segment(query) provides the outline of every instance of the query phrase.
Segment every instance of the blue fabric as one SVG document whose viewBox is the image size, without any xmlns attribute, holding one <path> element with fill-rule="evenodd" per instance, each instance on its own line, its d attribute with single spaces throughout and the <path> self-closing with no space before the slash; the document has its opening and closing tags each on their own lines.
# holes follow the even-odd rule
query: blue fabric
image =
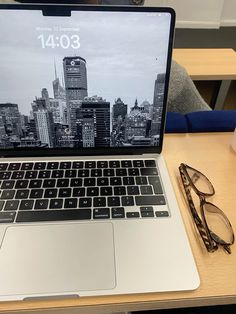
<svg viewBox="0 0 236 314">
<path fill-rule="evenodd" d="M 236 110 L 214 110 L 212 111 L 203 111 L 193 112 L 185 115 L 188 125 L 188 131 L 191 132 L 225 132 L 229 131 L 229 132 L 234 130 L 236 126 Z"/>
<path fill-rule="evenodd" d="M 187 122 L 185 117 L 186 116 L 181 114 L 173 112 L 167 112 L 166 123 L 165 132 L 168 133 L 184 133 L 188 132 L 188 127 Z"/>
</svg>

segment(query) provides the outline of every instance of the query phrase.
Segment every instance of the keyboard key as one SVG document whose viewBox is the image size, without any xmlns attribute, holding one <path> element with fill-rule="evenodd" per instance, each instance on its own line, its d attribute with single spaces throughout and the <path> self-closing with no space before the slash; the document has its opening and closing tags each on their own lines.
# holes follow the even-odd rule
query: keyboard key
<svg viewBox="0 0 236 314">
<path fill-rule="evenodd" d="M 73 162 L 72 167 L 74 169 L 79 169 L 83 168 L 84 164 L 84 162 L 82 161 L 75 161 L 77 162 Z"/>
<path fill-rule="evenodd" d="M 82 185 L 82 179 L 78 178 L 79 179 L 71 179 L 71 187 L 83 186 Z"/>
<path fill-rule="evenodd" d="M 108 197 L 108 206 L 111 207 L 119 207 L 120 205 L 120 198 L 118 197 Z"/>
<path fill-rule="evenodd" d="M 76 198 L 68 198 L 70 199 L 65 199 L 64 208 L 77 208 L 78 199 Z"/>
<path fill-rule="evenodd" d="M 13 171 L 11 179 L 22 179 L 24 177 L 25 173 L 24 171 Z"/>
<path fill-rule="evenodd" d="M 16 213 L 14 212 L 0 212 L 0 223 L 10 223 L 14 222 L 15 217 Z"/>
<path fill-rule="evenodd" d="M 69 185 L 69 179 L 58 179 L 57 182 L 57 187 L 68 187 Z"/>
<path fill-rule="evenodd" d="M 87 188 L 87 196 L 99 196 L 99 188 L 97 187 L 91 187 L 93 188 L 89 187 L 91 188 Z"/>
<path fill-rule="evenodd" d="M 0 171 L 3 171 L 7 169 L 8 165 L 8 163 L 0 163 Z"/>
<path fill-rule="evenodd" d="M 51 178 L 63 178 L 64 176 L 64 170 L 53 170 L 52 173 Z"/>
<path fill-rule="evenodd" d="M 51 170 L 58 169 L 59 165 L 59 162 L 48 162 L 47 167 L 48 170 Z"/>
<path fill-rule="evenodd" d="M 128 186 L 127 189 L 127 194 L 130 195 L 139 195 L 140 193 L 139 194 L 139 190 L 138 186 Z"/>
<path fill-rule="evenodd" d="M 156 167 L 156 161 L 154 160 L 145 160 L 145 166 L 148 167 Z"/>
<path fill-rule="evenodd" d="M 22 200 L 20 204 L 19 210 L 31 210 L 33 209 L 34 201 L 35 200 Z"/>
<path fill-rule="evenodd" d="M 92 203 L 92 198 L 80 198 L 79 201 L 79 207 L 82 208 L 91 207 Z"/>
<path fill-rule="evenodd" d="M 106 207 L 106 198 L 104 197 L 94 197 L 93 202 L 93 207 Z M 115 204 L 114 206 L 116 206 Z"/>
<path fill-rule="evenodd" d="M 133 196 L 125 196 L 121 197 L 122 206 L 134 206 L 134 200 Z"/>
<path fill-rule="evenodd" d="M 159 176 L 154 176 L 156 177 L 148 177 L 149 185 L 150 183 L 153 187 L 155 195 L 156 194 L 163 194 L 163 190 L 161 184 Z"/>
<path fill-rule="evenodd" d="M 119 168 L 115 170 L 116 172 L 116 176 L 120 176 L 123 177 L 127 176 L 127 169 L 125 168 Z"/>
<path fill-rule="evenodd" d="M 136 177 L 135 180 L 137 185 L 147 185 L 148 184 L 147 179 L 146 177 Z"/>
<path fill-rule="evenodd" d="M 36 211 L 19 211 L 16 220 L 16 222 L 30 222 L 51 221 L 57 221 L 76 220 L 80 220 L 91 219 L 91 209 L 69 209 L 65 210 L 58 210 Z"/>
<path fill-rule="evenodd" d="M 34 207 L 34 209 L 38 210 L 47 209 L 48 207 L 49 200 L 47 199 L 39 199 L 41 200 L 36 200 Z"/>
<path fill-rule="evenodd" d="M 141 216 L 144 217 L 154 217 L 154 214 L 153 207 L 149 206 L 151 207 L 140 207 Z"/>
<path fill-rule="evenodd" d="M 85 188 L 74 188 L 73 191 L 73 197 L 78 197 L 85 196 Z"/>
<path fill-rule="evenodd" d="M 58 209 L 62 208 L 63 204 L 63 199 L 51 199 L 50 202 L 49 208 L 52 209 Z"/>
<path fill-rule="evenodd" d="M 97 178 L 97 185 L 100 186 L 105 186 L 109 185 L 109 181 L 108 178 Z"/>
<path fill-rule="evenodd" d="M 59 195 L 57 196 L 62 197 L 71 197 L 72 189 L 70 188 L 60 188 L 59 191 Z"/>
<path fill-rule="evenodd" d="M 16 191 L 14 190 L 3 190 L 3 191 L 1 195 L 1 199 L 13 199 Z"/>
<path fill-rule="evenodd" d="M 60 162 L 60 169 L 71 169 L 72 163 L 70 162 Z"/>
<path fill-rule="evenodd" d="M 109 219 L 110 217 L 110 209 L 108 208 L 97 208 L 93 210 L 93 218 L 96 219 Z"/>
<path fill-rule="evenodd" d="M 17 181 L 16 182 L 15 189 L 24 189 L 28 187 L 29 181 L 30 180 L 19 180 Z"/>
<path fill-rule="evenodd" d="M 45 170 L 43 171 L 39 171 L 38 178 L 50 178 L 51 174 L 51 171 L 49 170 Z"/>
<path fill-rule="evenodd" d="M 119 168 L 120 166 L 120 161 L 116 160 L 113 160 L 109 161 L 109 167 L 112 168 Z"/>
<path fill-rule="evenodd" d="M 21 163 L 10 163 L 8 169 L 9 170 L 19 170 L 21 165 Z"/>
<path fill-rule="evenodd" d="M 45 181 L 44 179 L 43 187 L 46 188 L 51 188 L 55 187 L 56 183 L 56 179 L 46 179 Z"/>
<path fill-rule="evenodd" d="M 91 172 L 91 177 L 101 177 L 102 175 L 102 169 L 92 169 Z"/>
<path fill-rule="evenodd" d="M 139 218 L 140 215 L 139 212 L 127 212 L 126 215 L 127 218 Z"/>
<path fill-rule="evenodd" d="M 78 177 L 89 177 L 89 170 L 87 169 L 85 170 L 78 170 Z"/>
<path fill-rule="evenodd" d="M 121 167 L 127 168 L 131 168 L 132 167 L 132 163 L 131 160 L 122 160 L 121 163 Z"/>
<path fill-rule="evenodd" d="M 94 161 L 86 161 L 85 164 L 85 168 L 91 168 L 89 169 L 93 168 L 96 168 L 96 162 Z"/>
<path fill-rule="evenodd" d="M 100 190 L 100 195 L 103 196 L 108 196 L 113 194 L 112 191 L 112 187 L 101 187 Z"/>
<path fill-rule="evenodd" d="M 118 185 L 118 186 L 122 185 L 122 181 L 120 177 L 111 177 L 110 180 L 110 185 Z"/>
<path fill-rule="evenodd" d="M 135 183 L 134 178 L 132 177 L 123 177 L 123 185 L 134 185 Z"/>
<path fill-rule="evenodd" d="M 73 178 L 77 177 L 77 171 L 75 170 L 66 170 L 65 173 L 65 178 Z"/>
<path fill-rule="evenodd" d="M 161 196 L 154 195 L 156 196 L 137 196 L 135 197 L 136 205 L 166 205 L 164 196 L 160 195 Z"/>
<path fill-rule="evenodd" d="M 54 188 L 56 189 L 46 189 L 44 193 L 44 198 L 53 198 L 57 197 L 57 195 L 58 189 Z"/>
<path fill-rule="evenodd" d="M 141 171 L 141 175 L 144 176 L 154 175 L 158 175 L 158 172 L 156 168 L 141 168 L 140 171 Z"/>
<path fill-rule="evenodd" d="M 33 179 L 37 178 L 38 174 L 38 171 L 26 171 L 25 175 L 25 179 Z"/>
<path fill-rule="evenodd" d="M 123 207 L 118 207 L 110 209 L 112 210 L 112 218 L 125 218 L 125 214 L 124 209 Z"/>
<path fill-rule="evenodd" d="M 168 211 L 157 211 L 155 212 L 156 216 L 157 217 L 168 217 L 169 215 Z"/>
<path fill-rule="evenodd" d="M 115 197 L 117 195 L 126 195 L 126 191 L 125 187 L 121 186 L 115 186 L 114 189 L 114 193 Z"/>
<path fill-rule="evenodd" d="M 32 163 L 22 163 L 21 170 L 32 170 L 33 169 L 33 165 L 35 164 Z"/>
<path fill-rule="evenodd" d="M 115 169 L 106 168 L 108 169 L 104 169 L 103 171 L 103 175 L 106 177 L 113 177 L 115 173 L 114 170 Z"/>
<path fill-rule="evenodd" d="M 108 168 L 108 161 L 97 161 L 97 168 Z"/>
<path fill-rule="evenodd" d="M 153 193 L 152 186 L 140 186 L 140 191 L 142 195 L 152 195 Z"/>
<path fill-rule="evenodd" d="M 40 188 L 42 185 L 42 180 L 30 180 L 29 188 Z"/>
<path fill-rule="evenodd" d="M 34 165 L 34 170 L 44 170 L 46 167 L 46 162 L 36 162 Z"/>
<path fill-rule="evenodd" d="M 85 178 L 84 181 L 84 186 L 95 186 L 95 182 L 96 184 L 95 180 L 96 182 L 95 178 Z"/>
<path fill-rule="evenodd" d="M 143 160 L 133 160 L 133 165 L 134 167 L 143 168 L 144 167 L 144 163 Z"/>
<path fill-rule="evenodd" d="M 12 189 L 14 187 L 15 183 L 15 181 L 13 180 L 7 180 L 2 182 L 1 189 Z"/>
<path fill-rule="evenodd" d="M 6 180 L 10 179 L 12 172 L 3 171 L 5 172 L 0 172 L 0 179 Z"/>
<path fill-rule="evenodd" d="M 30 193 L 30 194 L 29 198 L 33 199 L 38 198 L 42 198 L 43 196 L 43 194 L 44 190 L 42 189 L 32 189 Z"/>
<path fill-rule="evenodd" d="M 16 192 L 15 199 L 24 199 L 28 198 L 30 190 L 24 189 L 20 190 L 19 190 Z"/>
<path fill-rule="evenodd" d="M 19 201 L 17 200 L 10 200 L 6 201 L 6 203 L 4 208 L 5 212 L 7 210 L 14 211 L 18 209 Z"/>
<path fill-rule="evenodd" d="M 128 175 L 131 176 L 139 176 L 140 175 L 139 170 L 138 168 L 129 168 L 128 171 Z"/>
</svg>

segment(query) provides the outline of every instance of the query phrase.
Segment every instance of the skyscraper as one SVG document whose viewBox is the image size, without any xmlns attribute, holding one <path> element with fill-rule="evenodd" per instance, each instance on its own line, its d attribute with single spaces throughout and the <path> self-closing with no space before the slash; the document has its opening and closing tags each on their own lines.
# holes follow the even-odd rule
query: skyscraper
<svg viewBox="0 0 236 314">
<path fill-rule="evenodd" d="M 49 148 L 54 147 L 55 139 L 54 123 L 53 118 L 52 112 L 47 109 L 46 104 L 46 100 L 41 98 L 42 99 L 39 98 L 34 101 L 33 111 L 34 117 L 36 124 L 36 129 L 38 137 L 42 144 L 47 144 Z"/>
<path fill-rule="evenodd" d="M 76 135 L 76 110 L 80 107 L 82 102 L 87 95 L 87 79 L 86 60 L 78 56 L 74 57 L 65 57 L 63 60 L 63 64 L 65 84 L 66 97 L 67 113 L 68 122 L 70 130 L 72 135 Z"/>
<path fill-rule="evenodd" d="M 4 124 L 7 135 L 10 136 L 14 135 L 19 137 L 22 135 L 21 122 L 19 110 L 17 104 L 9 103 L 3 103 L 1 104 L 0 105 L 0 115 L 2 118 L 2 123 Z"/>
<path fill-rule="evenodd" d="M 157 79 L 155 81 L 154 91 L 153 106 L 153 113 L 151 129 L 151 135 L 156 136 L 154 135 L 159 135 L 160 132 L 161 120 L 163 105 L 164 96 L 165 78 L 165 74 L 163 73 L 157 75 Z"/>
<path fill-rule="evenodd" d="M 83 124 L 82 129 L 83 142 L 83 146 L 89 147 L 93 146 L 98 147 L 110 147 L 110 103 L 105 101 L 100 97 L 94 97 L 86 98 L 82 103 L 81 107 L 77 113 L 78 117 Z"/>
</svg>

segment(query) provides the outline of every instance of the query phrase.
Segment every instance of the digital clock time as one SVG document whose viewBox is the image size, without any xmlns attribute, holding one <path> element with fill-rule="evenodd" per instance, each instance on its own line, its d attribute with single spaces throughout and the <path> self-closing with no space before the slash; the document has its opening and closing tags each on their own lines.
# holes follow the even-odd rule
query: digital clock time
<svg viewBox="0 0 236 314">
<path fill-rule="evenodd" d="M 56 36 L 52 34 L 50 34 L 46 36 L 44 34 L 40 34 L 37 38 L 41 41 L 41 45 L 43 49 L 48 48 L 53 48 L 60 47 L 64 49 L 72 48 L 73 49 L 78 49 L 80 46 L 80 39 L 79 35 L 75 34 L 69 36 L 65 34 L 63 34 Z"/>
</svg>

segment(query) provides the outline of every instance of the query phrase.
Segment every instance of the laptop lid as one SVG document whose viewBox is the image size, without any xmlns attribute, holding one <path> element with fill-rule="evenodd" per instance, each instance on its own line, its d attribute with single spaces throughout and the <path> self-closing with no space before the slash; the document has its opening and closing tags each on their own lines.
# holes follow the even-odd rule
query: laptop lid
<svg viewBox="0 0 236 314">
<path fill-rule="evenodd" d="M 162 148 L 168 85 L 175 15 L 172 9 L 139 7 L 61 6 L 0 5 L 0 36 L 1 40 L 0 53 L 0 156 L 98 155 L 105 154 L 160 153 Z"/>
</svg>

